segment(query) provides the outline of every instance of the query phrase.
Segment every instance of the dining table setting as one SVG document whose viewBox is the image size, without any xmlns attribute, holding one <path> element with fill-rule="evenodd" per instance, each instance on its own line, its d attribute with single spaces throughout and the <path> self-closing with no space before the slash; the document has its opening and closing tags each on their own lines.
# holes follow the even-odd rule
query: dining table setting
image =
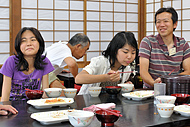
<svg viewBox="0 0 190 127">
<path fill-rule="evenodd" d="M 188 103 L 181 105 L 177 105 L 172 107 L 169 115 L 165 113 L 161 113 L 158 108 L 158 104 L 161 104 L 161 106 L 169 104 L 171 98 L 163 100 L 167 97 L 157 99 L 157 104 L 154 103 L 155 99 L 154 94 L 154 90 L 141 89 L 125 90 L 129 87 L 124 87 L 124 84 L 117 87 L 108 87 L 106 93 L 101 93 L 101 89 L 97 88 L 92 89 L 88 89 L 92 91 L 88 94 L 82 95 L 77 95 L 76 91 L 72 88 L 67 88 L 69 89 L 64 91 L 67 92 L 67 96 L 63 97 L 60 97 L 60 94 L 51 94 L 54 92 L 48 92 L 51 90 L 46 90 L 46 94 L 49 94 L 47 98 L 31 99 L 25 100 L 11 101 L 1 102 L 2 104 L 7 105 L 11 105 L 19 111 L 17 115 L 10 114 L 6 116 L 0 116 L 0 126 L 5 127 L 9 127 L 13 126 L 16 127 L 43 127 L 47 126 L 60 127 L 74 127 L 72 126 L 81 127 L 126 127 L 124 126 L 133 127 L 149 127 L 153 126 L 174 127 L 180 127 L 185 126 L 190 124 L 190 109 Z M 59 90 L 61 89 L 50 89 L 53 91 Z M 175 101 L 173 101 L 171 105 L 175 105 Z M 176 99 L 177 98 L 173 96 Z"/>
</svg>

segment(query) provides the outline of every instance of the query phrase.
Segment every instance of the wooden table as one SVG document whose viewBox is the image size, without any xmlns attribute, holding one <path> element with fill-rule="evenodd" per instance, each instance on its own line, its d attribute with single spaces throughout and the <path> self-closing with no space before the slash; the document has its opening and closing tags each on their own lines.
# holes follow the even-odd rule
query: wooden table
<svg viewBox="0 0 190 127">
<path fill-rule="evenodd" d="M 153 114 L 157 111 L 155 106 L 153 103 L 153 99 L 151 99 L 143 101 L 136 101 L 128 100 L 120 95 L 119 94 L 117 98 L 112 98 L 106 93 L 107 94 L 102 94 L 98 97 L 94 98 L 89 95 L 80 95 L 75 97 L 75 102 L 69 106 L 67 107 L 58 108 L 40 109 L 36 109 L 32 106 L 27 104 L 26 101 L 22 101 L 2 102 L 5 104 L 10 104 L 14 106 L 20 112 L 16 115 L 4 116 L 0 116 L 0 126 L 3 127 L 45 127 L 45 126 L 30 117 L 31 113 L 59 110 L 67 109 L 71 108 L 72 109 L 78 109 L 80 110 L 84 108 L 93 104 L 112 102 L 116 104 L 116 109 L 120 111 L 123 116 L 118 119 L 119 120 L 115 122 L 115 127 L 150 127 L 154 126 L 159 127 L 181 127 L 190 124 L 190 118 L 181 116 L 177 114 L 171 114 L 173 115 L 169 118 L 161 118 L 159 114 Z M 48 127 L 72 127 L 72 125 L 68 122 L 64 122 L 60 123 L 51 125 L 46 125 Z M 94 119 L 90 125 L 89 127 L 100 127 L 101 123 L 94 116 Z"/>
</svg>

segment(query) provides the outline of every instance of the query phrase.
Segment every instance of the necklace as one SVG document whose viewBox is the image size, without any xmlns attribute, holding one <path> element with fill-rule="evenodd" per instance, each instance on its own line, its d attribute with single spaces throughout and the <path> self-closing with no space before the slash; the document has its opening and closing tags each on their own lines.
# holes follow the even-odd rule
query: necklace
<svg viewBox="0 0 190 127">
<path fill-rule="evenodd" d="M 29 82 L 32 82 L 32 79 L 31 79 L 33 75 L 34 69 L 33 71 L 30 75 L 28 71 Z"/>
<path fill-rule="evenodd" d="M 33 71 L 31 75 L 29 75 L 29 82 L 33 82 L 32 81 L 31 77 L 33 76 Z"/>
</svg>

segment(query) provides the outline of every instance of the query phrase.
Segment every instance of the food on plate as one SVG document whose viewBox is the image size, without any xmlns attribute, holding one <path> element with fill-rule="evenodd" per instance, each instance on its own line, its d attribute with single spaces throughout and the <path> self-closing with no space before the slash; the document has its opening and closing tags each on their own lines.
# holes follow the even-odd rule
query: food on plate
<svg viewBox="0 0 190 127">
<path fill-rule="evenodd" d="M 74 109 L 70 110 L 68 110 L 68 112 L 72 112 L 76 110 Z"/>
<path fill-rule="evenodd" d="M 130 95 L 133 96 L 140 97 L 144 97 L 153 95 L 153 92 L 149 91 L 136 91 L 134 92 L 130 92 Z"/>
<path fill-rule="evenodd" d="M 60 118 L 66 115 L 66 113 L 58 111 L 59 112 L 53 112 L 49 115 L 53 118 Z"/>
<path fill-rule="evenodd" d="M 56 98 L 52 99 L 49 99 L 44 102 L 47 104 L 51 104 L 61 102 L 67 102 L 63 99 Z M 69 102 L 71 101 L 70 99 Z"/>
<path fill-rule="evenodd" d="M 184 112 L 190 113 L 190 106 L 186 105 L 178 105 L 180 106 L 176 106 L 174 109 L 174 110 Z"/>
<path fill-rule="evenodd" d="M 53 118 L 60 118 L 65 116 L 66 114 L 66 117 L 68 113 L 67 112 L 71 112 L 74 112 L 76 110 L 74 109 L 70 110 L 66 110 L 68 111 L 66 112 L 64 112 L 65 111 L 59 111 L 50 113 L 50 116 Z"/>
</svg>

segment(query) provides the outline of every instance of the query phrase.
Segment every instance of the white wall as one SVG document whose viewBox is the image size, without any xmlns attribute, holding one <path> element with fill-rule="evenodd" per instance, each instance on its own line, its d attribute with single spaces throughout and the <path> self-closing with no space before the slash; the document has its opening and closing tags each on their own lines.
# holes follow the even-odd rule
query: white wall
<svg viewBox="0 0 190 127">
<path fill-rule="evenodd" d="M 67 0 L 54 0 L 55 2 L 54 4 L 52 0 L 22 0 L 21 9 L 21 23 L 22 27 L 28 26 L 37 28 L 41 33 L 45 41 L 46 47 L 50 46 L 52 43 L 60 40 L 67 41 L 75 34 L 84 32 L 84 6 L 83 1 Z M 122 31 L 130 31 L 134 32 L 136 38 L 138 39 L 138 0 L 126 0 L 118 0 L 113 2 L 113 0 L 105 0 L 101 1 L 97 0 L 89 1 L 87 0 L 87 34 L 91 41 L 91 45 L 88 53 L 87 54 L 87 60 L 89 61 L 92 57 L 97 56 L 101 54 L 99 51 L 105 50 L 108 44 L 112 38 L 117 32 Z M 1 13 L 0 14 L 0 18 L 8 18 L 5 20 L 0 19 L 0 35 L 1 33 L 0 40 L 0 64 L 3 64 L 5 60 L 9 57 L 9 12 L 9 8 L 0 8 Z M 9 7 L 9 0 L 0 0 L 0 5 Z M 83 57 L 81 59 L 77 61 L 83 61 Z M 3 31 L 4 28 L 7 31 Z M 6 41 L 2 43 L 1 41 Z M 4 52 L 6 54 L 1 54 Z"/>
<path fill-rule="evenodd" d="M 188 41 L 190 45 L 190 24 L 189 26 L 190 20 L 190 5 L 190 0 L 174 0 L 170 1 L 162 0 L 164 1 L 163 4 L 164 7 L 171 7 L 175 8 L 178 14 L 178 25 L 174 33 L 175 35 L 180 37 L 184 37 L 186 41 Z M 147 12 L 147 25 L 146 23 L 147 31 L 147 35 L 153 34 L 157 34 L 155 25 L 154 20 L 154 15 L 157 10 L 161 7 L 161 0 L 147 0 L 147 8 L 146 6 Z M 152 2 L 156 2 L 155 4 Z M 180 10 L 182 9 L 182 11 Z M 181 7 L 182 5 L 182 8 Z"/>
</svg>

